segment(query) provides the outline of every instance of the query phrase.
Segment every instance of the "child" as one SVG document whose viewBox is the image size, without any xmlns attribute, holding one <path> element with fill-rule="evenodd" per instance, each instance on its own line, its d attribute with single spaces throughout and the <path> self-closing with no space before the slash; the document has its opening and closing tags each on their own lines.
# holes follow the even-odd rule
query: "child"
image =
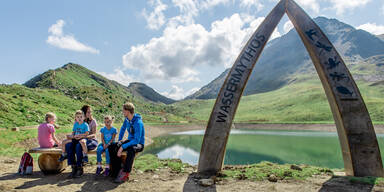
<svg viewBox="0 0 384 192">
<path fill-rule="evenodd" d="M 45 115 L 45 123 L 40 124 L 38 128 L 38 140 L 41 148 L 48 148 L 57 147 L 59 144 L 59 142 L 55 136 L 55 127 L 56 127 L 55 123 L 56 119 L 56 115 L 53 113 L 50 112 Z"/>
<path fill-rule="evenodd" d="M 75 114 L 75 120 L 76 122 L 74 123 L 72 135 L 68 135 L 67 138 L 69 139 L 64 140 L 62 143 L 62 154 L 59 160 L 59 163 L 63 161 L 67 158 L 67 154 L 65 150 L 65 145 L 70 142 L 78 142 L 81 144 L 83 153 L 83 162 L 88 162 L 86 139 L 85 139 L 89 134 L 89 128 L 88 124 L 84 121 L 84 115 L 82 111 L 78 110 Z"/>
<path fill-rule="evenodd" d="M 98 163 L 96 171 L 96 175 L 100 175 L 103 169 L 102 168 L 101 163 L 102 159 L 101 155 L 105 150 L 106 161 L 106 165 L 105 170 L 103 174 L 104 176 L 108 176 L 109 174 L 110 158 L 108 150 L 108 146 L 114 142 L 115 141 L 115 137 L 117 133 L 117 129 L 113 127 L 112 126 L 114 119 L 114 117 L 109 115 L 104 117 L 104 119 L 105 127 L 100 130 L 102 143 L 98 145 L 97 152 L 97 163 Z"/>
</svg>

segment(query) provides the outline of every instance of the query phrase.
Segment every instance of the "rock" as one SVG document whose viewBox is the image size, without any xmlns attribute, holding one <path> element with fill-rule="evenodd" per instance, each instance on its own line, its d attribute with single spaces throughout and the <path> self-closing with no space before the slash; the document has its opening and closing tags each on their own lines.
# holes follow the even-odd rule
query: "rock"
<svg viewBox="0 0 384 192">
<path fill-rule="evenodd" d="M 300 166 L 295 165 L 291 165 L 291 167 L 290 168 L 294 170 L 302 171 L 302 168 L 298 167 Z"/>
<path fill-rule="evenodd" d="M 16 161 L 15 160 L 7 159 L 3 161 L 4 163 L 9 164 L 16 163 Z"/>
<path fill-rule="evenodd" d="M 12 131 L 20 131 L 20 128 L 18 127 L 14 127 L 16 128 L 12 128 Z"/>
<path fill-rule="evenodd" d="M 158 179 L 159 177 L 159 175 L 153 175 L 153 177 L 151 178 Z"/>
<path fill-rule="evenodd" d="M 207 187 L 205 186 L 210 186 L 214 184 L 214 180 L 210 179 L 200 179 L 198 183 L 199 183 L 199 185 L 204 186 Z"/>
<path fill-rule="evenodd" d="M 268 181 L 273 182 L 277 182 L 278 180 L 278 178 L 274 175 L 273 174 L 268 177 Z"/>
</svg>

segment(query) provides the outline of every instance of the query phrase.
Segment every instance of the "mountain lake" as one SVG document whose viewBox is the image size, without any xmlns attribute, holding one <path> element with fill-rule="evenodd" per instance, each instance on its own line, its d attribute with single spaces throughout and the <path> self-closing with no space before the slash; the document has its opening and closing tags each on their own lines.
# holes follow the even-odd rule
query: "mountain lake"
<svg viewBox="0 0 384 192">
<path fill-rule="evenodd" d="M 336 132 L 300 131 L 252 130 L 242 130 L 236 129 L 232 130 L 228 140 L 224 164 L 235 165 L 242 165 L 258 163 L 263 161 L 267 161 L 280 164 L 304 164 L 332 168 L 344 168 L 339 140 Z M 145 149 L 144 153 L 156 154 L 160 159 L 175 158 L 180 159 L 184 162 L 193 165 L 197 165 L 204 133 L 203 129 L 194 131 L 178 132 L 156 138 L 152 145 Z M 383 157 L 384 134 L 377 134 L 379 145 L 381 149 L 381 154 Z"/>
</svg>

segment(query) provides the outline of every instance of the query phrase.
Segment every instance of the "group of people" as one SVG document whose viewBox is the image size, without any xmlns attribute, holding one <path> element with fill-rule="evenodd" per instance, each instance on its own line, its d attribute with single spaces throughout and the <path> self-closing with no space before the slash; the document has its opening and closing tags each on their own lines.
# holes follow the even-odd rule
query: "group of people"
<svg viewBox="0 0 384 192">
<path fill-rule="evenodd" d="M 66 139 L 61 142 L 55 137 L 56 119 L 56 115 L 50 112 L 46 114 L 45 119 L 46 122 L 41 124 L 38 128 L 38 140 L 41 148 L 61 147 L 62 153 L 58 161 L 62 162 L 66 159 L 72 170 L 70 177 L 73 178 L 81 177 L 83 174 L 83 165 L 88 162 L 88 151 L 93 150 L 97 148 L 97 165 L 96 174 L 102 176 L 109 176 L 111 175 L 115 177 L 115 182 L 120 183 L 124 182 L 128 180 L 136 153 L 143 151 L 145 142 L 144 133 L 144 126 L 141 116 L 135 112 L 135 106 L 131 103 L 127 103 L 123 105 L 122 112 L 125 118 L 119 133 L 118 141 L 114 142 L 117 132 L 117 128 L 113 127 L 114 117 L 109 115 L 104 116 L 104 127 L 100 129 L 101 137 L 101 142 L 98 144 L 96 133 L 97 133 L 97 122 L 92 116 L 92 109 L 89 105 L 85 105 L 79 110 L 75 112 L 75 120 L 71 134 L 67 135 Z M 120 161 L 117 161 L 119 166 L 113 167 L 116 174 L 110 174 L 111 159 L 119 159 L 125 150 L 127 154 L 124 167 L 120 168 Z M 102 154 L 105 153 L 106 163 L 104 170 L 102 167 Z M 128 138 L 124 140 L 125 131 L 128 131 Z M 121 170 L 116 171 L 116 167 Z"/>
</svg>

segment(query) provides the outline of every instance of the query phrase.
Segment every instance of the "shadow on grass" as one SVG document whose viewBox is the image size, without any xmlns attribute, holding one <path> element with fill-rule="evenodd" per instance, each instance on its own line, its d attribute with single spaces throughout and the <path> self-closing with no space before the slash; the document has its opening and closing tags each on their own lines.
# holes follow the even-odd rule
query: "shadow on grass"
<svg viewBox="0 0 384 192">
<path fill-rule="evenodd" d="M 21 189 L 28 189 L 32 188 L 36 186 L 51 185 L 56 185 L 60 187 L 71 185 L 81 185 L 81 191 L 108 191 L 117 188 L 120 184 L 113 183 L 112 177 L 95 177 L 95 174 L 85 173 L 82 177 L 78 178 L 69 179 L 68 177 L 70 173 L 65 173 L 45 175 L 40 171 L 36 171 L 31 175 L 27 175 L 23 176 L 18 174 L 11 173 L 4 176 L 0 178 L 2 181 L 19 179 L 20 178 L 29 178 L 34 180 L 24 182 L 19 186 L 15 187 L 16 190 Z"/>
<path fill-rule="evenodd" d="M 198 180 L 201 179 L 201 175 L 200 177 L 197 173 L 191 173 L 188 177 L 184 184 L 183 191 L 184 192 L 200 191 L 209 192 L 216 192 L 216 186 L 215 184 L 210 186 L 205 187 L 198 184 Z"/>
<path fill-rule="evenodd" d="M 324 183 L 319 191 L 322 192 L 353 192 L 357 191 L 362 192 L 371 192 L 373 189 L 375 185 L 377 178 L 375 177 L 359 177 L 339 176 L 334 176 Z"/>
</svg>

